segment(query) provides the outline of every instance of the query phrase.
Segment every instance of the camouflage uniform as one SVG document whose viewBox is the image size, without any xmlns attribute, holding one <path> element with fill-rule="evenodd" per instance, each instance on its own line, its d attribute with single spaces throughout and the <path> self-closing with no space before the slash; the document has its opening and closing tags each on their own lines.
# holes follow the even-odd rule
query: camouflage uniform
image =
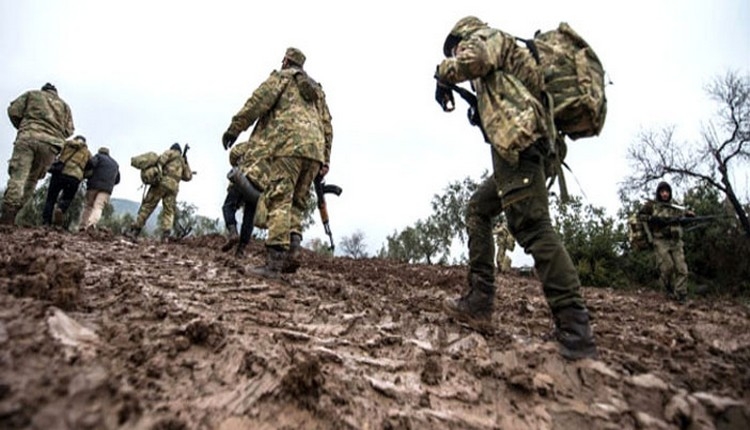
<svg viewBox="0 0 750 430">
<path fill-rule="evenodd" d="M 9 178 L 3 200 L 2 223 L 13 223 L 16 214 L 32 196 L 38 181 L 44 177 L 56 154 L 60 152 L 66 139 L 74 133 L 74 126 L 69 106 L 57 95 L 57 90 L 50 84 L 46 84 L 42 90 L 33 90 L 26 92 L 13 101 L 8 108 L 8 115 L 13 125 L 18 131 L 8 169 Z"/>
<path fill-rule="evenodd" d="M 63 147 L 58 159 L 64 163 L 63 171 L 56 173 L 52 173 L 42 215 L 43 225 L 51 225 L 54 211 L 56 225 L 62 225 L 62 217 L 74 199 L 84 175 L 84 171 L 89 163 L 91 156 L 84 137 L 76 136 L 75 138 L 66 142 Z M 59 202 L 60 192 L 62 195 Z"/>
<path fill-rule="evenodd" d="M 286 51 L 284 66 L 280 71 L 275 71 L 257 88 L 241 110 L 234 116 L 226 133 L 236 136 L 258 121 L 251 135 L 251 140 L 255 137 L 267 143 L 270 156 L 268 182 L 265 196 L 268 209 L 268 235 L 265 245 L 282 253 L 290 248 L 291 233 L 301 234 L 302 214 L 306 206 L 311 184 L 323 164 L 329 164 L 332 138 L 331 118 L 325 100 L 325 95 L 321 86 L 305 73 L 302 66 L 306 57 L 298 50 L 291 48 Z"/>
<path fill-rule="evenodd" d="M 172 230 L 176 208 L 176 200 L 180 181 L 190 181 L 192 177 L 192 171 L 187 161 L 182 155 L 179 145 L 175 144 L 171 148 L 160 155 L 158 163 L 162 170 L 162 179 L 157 185 L 150 186 L 142 202 L 136 219 L 131 228 L 136 234 L 142 229 L 149 217 L 161 200 L 162 203 L 162 211 L 160 219 L 160 227 L 164 236 L 168 236 Z"/>
<path fill-rule="evenodd" d="M 222 247 L 222 251 L 227 251 L 237 244 L 236 254 L 239 258 L 244 255 L 244 249 L 251 239 L 254 226 L 256 222 L 256 211 L 262 204 L 262 194 L 259 200 L 246 197 L 242 192 L 239 186 L 230 181 L 222 210 L 228 234 L 227 243 Z M 251 183 L 257 191 L 261 192 L 267 187 L 269 171 L 268 147 L 255 137 L 248 141 L 232 146 L 229 156 L 230 165 L 235 169 L 239 169 Z M 239 208 L 243 208 L 243 214 L 242 225 L 238 236 L 237 232 L 237 222 L 235 214 Z"/>
<path fill-rule="evenodd" d="M 495 236 L 497 250 L 496 251 L 496 265 L 498 273 L 508 273 L 511 269 L 511 259 L 506 253 L 506 252 L 515 250 L 515 240 L 507 227 L 507 223 L 503 222 L 497 226 L 493 232 Z"/>
<path fill-rule="evenodd" d="M 544 167 L 545 157 L 552 137 L 549 126 L 550 114 L 541 102 L 543 86 L 541 72 L 528 49 L 519 45 L 513 37 L 490 27 L 475 17 L 467 17 L 458 21 L 447 38 L 443 49 L 447 58 L 439 64 L 436 76 L 438 80 L 454 84 L 468 80 L 476 91 L 478 113 L 491 148 L 494 174 L 482 183 L 470 199 L 467 212 L 467 224 L 469 240 L 469 293 L 460 299 L 446 304 L 447 310 L 459 318 L 476 319 L 484 324 L 491 322 L 495 289 L 494 281 L 492 219 L 504 211 L 511 233 L 527 253 L 531 254 L 555 321 L 562 354 L 568 358 L 590 357 L 596 354 L 588 313 L 580 293 L 580 283 L 576 269 L 563 244 L 551 225 Z"/>
<path fill-rule="evenodd" d="M 649 219 L 648 227 L 651 233 L 655 256 L 660 272 L 660 283 L 669 295 L 680 301 L 684 301 L 687 295 L 688 268 L 685 259 L 683 247 L 683 228 L 678 224 L 662 225 L 653 221 L 658 218 L 665 218 L 684 217 L 688 212 L 671 198 L 672 194 L 671 186 L 667 182 L 662 182 L 657 186 L 656 201 L 648 201 L 639 212 Z M 669 198 L 665 200 L 659 195 L 662 190 L 669 191 Z"/>
</svg>

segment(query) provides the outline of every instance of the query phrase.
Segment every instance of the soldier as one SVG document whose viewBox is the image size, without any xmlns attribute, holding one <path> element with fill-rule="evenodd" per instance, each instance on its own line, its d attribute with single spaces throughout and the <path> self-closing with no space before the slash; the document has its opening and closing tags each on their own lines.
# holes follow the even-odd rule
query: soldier
<svg viewBox="0 0 750 430">
<path fill-rule="evenodd" d="M 490 328 L 495 294 L 493 256 L 492 219 L 504 211 L 511 233 L 527 253 L 531 254 L 555 323 L 555 336 L 560 346 L 560 353 L 567 359 L 595 357 L 597 353 L 588 312 L 580 293 L 580 283 L 576 269 L 563 244 L 551 225 L 543 164 L 553 137 L 549 129 L 550 113 L 542 103 L 543 78 L 528 48 L 519 45 L 513 37 L 490 27 L 476 17 L 470 16 L 458 21 L 446 38 L 443 49 L 446 57 L 439 65 L 436 74 L 437 81 L 453 84 L 469 80 L 476 91 L 478 118 L 491 146 L 494 174 L 482 183 L 470 198 L 466 220 L 469 238 L 469 263 L 468 292 L 460 298 L 446 301 L 445 307 L 448 314 L 477 328 Z"/>
<path fill-rule="evenodd" d="M 506 253 L 506 252 L 515 250 L 515 240 L 509 230 L 508 230 L 506 221 L 503 218 L 496 226 L 493 232 L 495 238 L 497 250 L 496 251 L 496 267 L 498 273 L 509 273 L 511 269 L 511 258 Z"/>
<path fill-rule="evenodd" d="M 180 181 L 190 181 L 192 177 L 192 172 L 187 160 L 182 154 L 181 146 L 175 142 L 169 149 L 160 155 L 157 164 L 161 167 L 162 174 L 160 182 L 156 185 L 150 186 L 142 202 L 136 219 L 125 236 L 136 239 L 149 217 L 160 201 L 162 202 L 162 211 L 160 219 L 161 236 L 162 242 L 170 239 L 176 210 L 176 202 Z"/>
<path fill-rule="evenodd" d="M 9 177 L 4 194 L 0 224 L 14 224 L 17 213 L 32 196 L 39 179 L 43 178 L 56 155 L 60 153 L 65 142 L 74 132 L 74 126 L 69 106 L 58 95 L 54 85 L 47 83 L 39 90 L 27 91 L 12 102 L 8 108 L 8 114 L 12 124 L 18 131 L 8 169 Z"/>
<path fill-rule="evenodd" d="M 679 223 L 665 223 L 665 219 L 677 217 L 692 217 L 696 214 L 678 205 L 672 198 L 672 188 L 667 182 L 660 182 L 657 187 L 655 201 L 647 201 L 638 213 L 645 218 L 651 235 L 654 252 L 660 272 L 660 283 L 670 297 L 681 303 L 685 303 L 687 296 L 687 285 L 688 269 L 685 259 L 682 240 L 683 230 Z"/>
<path fill-rule="evenodd" d="M 261 194 L 267 185 L 268 170 L 267 147 L 252 137 L 251 140 L 233 146 L 230 151 L 230 162 L 232 169 L 229 174 L 230 183 L 222 210 L 228 234 L 227 241 L 222 247 L 222 251 L 226 252 L 236 245 L 235 256 L 239 258 L 244 257 L 246 247 L 251 240 L 257 207 L 261 200 Z M 243 208 L 242 226 L 238 235 L 235 213 L 239 208 Z"/>
<path fill-rule="evenodd" d="M 120 178 L 119 165 L 110 155 L 109 149 L 105 147 L 100 147 L 96 155 L 92 157 L 90 164 L 92 170 L 91 174 L 87 179 L 87 189 L 85 199 L 84 209 L 81 218 L 80 227 L 85 230 L 95 226 L 98 222 L 101 216 L 103 209 L 109 201 L 115 185 L 119 184 Z"/>
<path fill-rule="evenodd" d="M 240 111 L 234 116 L 222 139 L 225 149 L 231 146 L 240 134 L 257 120 L 258 124 L 252 132 L 272 147 L 269 171 L 269 181 L 265 196 L 268 210 L 268 236 L 266 242 L 266 264 L 256 272 L 264 276 L 277 276 L 280 272 L 293 273 L 299 266 L 297 255 L 301 246 L 301 222 L 313 180 L 317 174 L 326 175 L 329 166 L 332 136 L 331 119 L 322 87 L 303 70 L 305 55 L 297 48 L 287 48 L 280 71 L 275 71 L 256 89 Z"/>
<path fill-rule="evenodd" d="M 54 225 L 61 226 L 63 222 L 63 216 L 71 204 L 77 192 L 87 166 L 91 158 L 91 154 L 87 146 L 85 137 L 79 135 L 68 141 L 64 145 L 58 159 L 63 164 L 60 171 L 55 170 L 51 171 L 51 177 L 42 216 L 43 225 L 49 225 L 53 223 L 53 210 L 54 212 Z"/>
</svg>

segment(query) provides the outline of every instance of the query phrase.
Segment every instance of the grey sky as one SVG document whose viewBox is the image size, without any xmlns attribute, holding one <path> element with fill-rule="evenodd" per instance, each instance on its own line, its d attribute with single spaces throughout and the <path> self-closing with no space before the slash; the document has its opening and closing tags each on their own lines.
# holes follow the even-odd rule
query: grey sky
<svg viewBox="0 0 750 430">
<path fill-rule="evenodd" d="M 464 15 L 476 15 L 493 26 L 520 36 L 531 36 L 537 29 L 548 30 L 565 20 L 595 47 L 613 83 L 607 90 L 609 113 L 601 136 L 571 143 L 568 160 L 582 189 L 569 177 L 571 192 L 586 195 L 586 203 L 607 207 L 613 215 L 618 205 L 616 189 L 628 171 L 624 153 L 640 129 L 676 124 L 678 137 L 695 138 L 702 122 L 714 111 L 702 88 L 714 77 L 731 69 L 747 74 L 750 69 L 750 2 L 743 0 L 703 1 L 633 1 L 623 2 L 530 0 L 525 2 L 473 1 L 449 2 L 435 1 L 416 6 L 404 1 L 356 2 L 320 1 L 253 2 L 241 1 L 88 1 L 0 0 L 0 100 L 7 104 L 24 91 L 52 82 L 72 108 L 77 134 L 85 134 L 91 147 L 108 146 L 121 165 L 123 180 L 112 196 L 140 201 L 138 172 L 129 166 L 130 157 L 146 150 L 165 150 L 174 142 L 191 144 L 190 160 L 197 177 L 181 186 L 180 199 L 197 205 L 200 213 L 218 219 L 225 192 L 228 157 L 219 140 L 231 117 L 272 70 L 279 67 L 286 46 L 297 46 L 308 56 L 306 68 L 325 88 L 334 124 L 333 156 L 328 181 L 343 186 L 344 194 L 328 199 L 332 230 L 337 239 L 361 229 L 366 234 L 369 253 L 376 252 L 389 234 L 429 215 L 431 198 L 450 182 L 491 168 L 489 150 L 478 131 L 467 124 L 462 100 L 453 114 L 444 114 L 433 100 L 435 65 L 442 59 L 441 44 L 453 24 Z M 9 121 L 0 121 L 0 159 L 9 160 L 15 133 Z M 318 224 L 304 238 L 325 237 Z M 8 177 L 5 167 L 0 173 L 3 187 Z"/>
</svg>

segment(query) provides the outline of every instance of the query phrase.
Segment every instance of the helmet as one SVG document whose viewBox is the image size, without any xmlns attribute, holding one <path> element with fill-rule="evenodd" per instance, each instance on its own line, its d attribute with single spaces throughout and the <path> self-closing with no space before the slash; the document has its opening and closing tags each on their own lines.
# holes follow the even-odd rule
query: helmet
<svg viewBox="0 0 750 430">
<path fill-rule="evenodd" d="M 298 49 L 293 47 L 290 47 L 286 49 L 285 58 L 289 60 L 300 67 L 304 65 L 306 58 L 304 54 Z"/>
<path fill-rule="evenodd" d="M 459 20 L 454 26 L 445 40 L 443 48 L 443 52 L 446 57 L 451 57 L 453 48 L 462 40 L 466 38 L 471 34 L 480 29 L 488 27 L 488 25 L 475 16 L 468 16 Z"/>
</svg>

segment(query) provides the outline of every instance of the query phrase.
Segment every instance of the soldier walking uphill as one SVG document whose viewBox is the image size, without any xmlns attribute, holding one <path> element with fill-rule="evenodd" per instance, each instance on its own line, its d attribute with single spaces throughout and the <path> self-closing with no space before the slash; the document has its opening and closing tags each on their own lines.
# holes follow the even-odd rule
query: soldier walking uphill
<svg viewBox="0 0 750 430">
<path fill-rule="evenodd" d="M 54 85 L 47 83 L 39 90 L 27 91 L 12 102 L 7 111 L 12 124 L 17 130 L 17 134 L 8 168 L 9 175 L 3 200 L 0 224 L 14 224 L 17 213 L 32 196 L 38 181 L 43 178 L 56 155 L 61 151 L 66 139 L 74 133 L 74 126 L 69 106 L 60 98 Z"/>
<path fill-rule="evenodd" d="M 70 206 L 76 194 L 92 155 L 87 146 L 85 136 L 76 136 L 75 138 L 66 142 L 56 162 L 52 164 L 50 182 L 42 215 L 43 225 L 49 225 L 53 223 L 53 211 L 54 213 L 54 224 L 58 226 L 62 225 L 64 214 Z M 55 169 L 58 165 L 60 169 Z"/>
<path fill-rule="evenodd" d="M 305 55 L 296 48 L 288 48 L 285 54 L 280 71 L 275 71 L 256 89 L 240 111 L 233 117 L 230 125 L 222 138 L 225 149 L 233 144 L 239 134 L 244 131 L 257 120 L 258 124 L 253 131 L 271 148 L 270 156 L 269 181 L 265 196 L 268 210 L 268 236 L 266 240 L 266 265 L 256 271 L 263 276 L 276 276 L 283 272 L 288 273 L 295 272 L 299 266 L 298 255 L 302 239 L 301 231 L 302 215 L 305 208 L 311 185 L 316 175 L 327 174 L 330 158 L 332 135 L 331 119 L 321 86 L 303 71 Z"/>
<path fill-rule="evenodd" d="M 96 155 L 91 159 L 90 166 L 92 170 L 91 176 L 87 178 L 87 188 L 84 209 L 81 218 L 80 227 L 85 230 L 95 226 L 100 219 L 103 209 L 109 201 L 112 192 L 115 185 L 119 184 L 120 178 L 119 165 L 110 155 L 109 149 L 105 147 L 100 147 Z"/>
<path fill-rule="evenodd" d="M 226 252 L 236 245 L 235 256 L 240 258 L 244 256 L 246 247 L 250 242 L 252 235 L 256 210 L 261 198 L 260 194 L 267 186 L 268 171 L 267 148 L 254 134 L 249 141 L 235 145 L 231 148 L 229 157 L 232 168 L 228 176 L 230 182 L 225 200 L 222 207 L 222 211 L 227 231 L 227 242 L 222 246 L 222 251 Z M 236 212 L 241 207 L 243 211 L 242 225 L 238 235 Z"/>
<path fill-rule="evenodd" d="M 541 101 L 543 86 L 541 73 L 529 51 L 518 45 L 513 37 L 490 27 L 476 17 L 465 17 L 457 22 L 444 42 L 445 59 L 439 64 L 436 74 L 437 81 L 449 84 L 470 81 L 476 92 L 479 119 L 490 144 L 494 174 L 482 183 L 470 198 L 466 220 L 469 238 L 469 291 L 462 297 L 445 302 L 446 311 L 455 318 L 479 328 L 487 327 L 491 322 L 495 292 L 493 259 L 494 255 L 491 220 L 504 211 L 511 232 L 526 252 L 531 254 L 556 326 L 555 334 L 563 356 L 569 360 L 596 356 L 596 348 L 589 321 L 589 314 L 579 291 L 580 283 L 575 267 L 564 246 L 551 225 L 543 163 L 553 136 L 549 129 L 550 114 Z"/>
<path fill-rule="evenodd" d="M 504 219 L 498 223 L 493 231 L 496 242 L 496 267 L 498 273 L 510 273 L 512 262 L 510 257 L 505 253 L 508 251 L 513 251 L 515 248 L 515 240 L 507 227 L 507 224 Z"/>
<path fill-rule="evenodd" d="M 160 155 L 157 163 L 162 172 L 160 181 L 155 185 L 150 186 L 142 201 L 136 220 L 131 226 L 126 235 L 134 239 L 139 235 L 148 218 L 161 200 L 162 203 L 162 211 L 160 219 L 160 226 L 162 234 L 162 240 L 168 240 L 171 235 L 176 209 L 176 202 L 180 181 L 190 181 L 192 177 L 192 172 L 187 160 L 182 154 L 181 148 L 178 143 L 174 143 L 169 149 Z"/>
<path fill-rule="evenodd" d="M 686 216 L 691 217 L 696 216 L 693 212 L 679 206 L 672 198 L 672 188 L 667 182 L 660 182 L 656 190 L 656 200 L 647 202 L 638 213 L 647 220 L 652 240 L 653 248 L 660 272 L 660 283 L 670 296 L 679 302 L 685 302 L 687 295 L 687 287 L 688 269 L 685 259 L 682 240 L 683 228 L 679 223 L 664 223 L 667 219 Z"/>
</svg>

